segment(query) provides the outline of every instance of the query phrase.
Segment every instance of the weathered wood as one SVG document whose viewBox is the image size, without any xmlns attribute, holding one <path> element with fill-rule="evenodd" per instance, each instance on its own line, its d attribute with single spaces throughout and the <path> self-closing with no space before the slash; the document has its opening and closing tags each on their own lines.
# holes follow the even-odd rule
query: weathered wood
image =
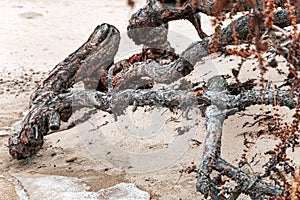
<svg viewBox="0 0 300 200">
<path fill-rule="evenodd" d="M 58 112 L 54 111 L 48 114 L 49 115 L 48 120 L 49 118 L 49 129 L 52 130 L 59 130 L 60 126 L 60 114 Z"/>
<path fill-rule="evenodd" d="M 237 95 L 230 95 L 227 89 L 227 81 L 221 76 L 212 77 L 204 88 L 199 91 L 166 89 L 158 90 L 143 89 L 156 82 L 169 84 L 190 73 L 197 62 L 214 51 L 223 51 L 227 44 L 235 44 L 235 39 L 247 43 L 261 35 L 257 31 L 262 32 L 266 30 L 263 23 L 264 16 L 258 19 L 258 13 L 263 7 L 263 0 L 253 1 L 244 0 L 240 1 L 186 0 L 148 0 L 146 6 L 135 13 L 129 21 L 128 34 L 136 43 L 146 45 L 141 54 L 137 54 L 126 60 L 113 64 L 115 54 L 118 48 L 120 38 L 118 30 L 113 26 L 106 24 L 97 27 L 86 43 L 53 69 L 48 78 L 43 81 L 31 98 L 29 114 L 24 119 L 21 130 L 9 139 L 9 152 L 14 158 L 21 159 L 31 156 L 42 147 L 44 135 L 48 134 L 49 130 L 58 130 L 61 121 L 67 121 L 73 112 L 84 107 L 95 108 L 120 116 L 129 105 L 139 106 L 152 105 L 157 105 L 171 109 L 180 109 L 185 110 L 192 106 L 205 105 L 206 128 L 207 134 L 204 144 L 203 157 L 198 169 L 197 188 L 205 197 L 209 196 L 216 199 L 236 199 L 242 192 L 254 199 L 261 199 L 265 196 L 283 195 L 284 189 L 266 183 L 259 179 L 252 178 L 247 174 L 220 158 L 223 121 L 230 115 L 249 106 L 257 104 L 266 104 L 286 106 L 292 109 L 299 106 L 292 91 L 267 88 L 263 90 L 246 90 Z M 194 25 L 202 41 L 193 43 L 177 58 L 167 39 L 168 27 L 167 22 L 180 19 L 187 19 Z M 218 16 L 223 12 L 249 10 L 253 9 L 258 28 L 254 26 L 251 14 L 243 16 L 237 19 L 218 33 L 208 36 L 202 31 L 199 11 L 208 15 Z M 237 186 L 230 191 L 223 187 L 215 185 L 210 176 L 213 170 L 234 180 Z M 279 9 L 274 12 L 274 26 L 283 27 L 291 25 L 290 11 L 286 9 Z M 93 89 L 68 93 L 68 89 L 79 81 L 83 81 L 86 88 Z M 299 64 L 297 58 L 290 59 L 288 54 L 285 59 L 294 65 Z M 160 62 L 163 55 L 170 58 L 171 63 L 165 64 Z M 274 2 L 276 6 L 282 5 L 286 2 L 283 0 Z M 296 21 L 300 22 L 300 16 L 296 15 Z M 246 4 L 256 2 L 256 6 Z M 215 49 L 210 48 L 215 45 Z M 226 198 L 225 194 L 230 196 Z"/>
<path fill-rule="evenodd" d="M 232 179 L 238 183 L 240 185 L 236 187 L 240 192 L 249 195 L 253 199 L 260 199 L 262 195 L 270 196 L 273 197 L 277 194 L 281 196 L 283 195 L 283 189 L 264 182 L 258 177 L 254 178 L 250 176 L 246 173 L 222 159 L 221 158 L 217 158 L 212 168 L 217 171 L 223 174 Z"/>
<path fill-rule="evenodd" d="M 145 28 L 148 27 L 158 27 L 169 22 L 169 21 L 185 19 L 190 20 L 196 29 L 200 37 L 203 39 L 204 33 L 201 28 L 201 23 L 199 18 L 195 21 L 191 21 L 192 18 L 196 18 L 199 16 L 194 16 L 198 13 L 202 13 L 210 16 L 214 16 L 222 13 L 222 11 L 226 13 L 231 12 L 246 11 L 254 8 L 247 3 L 251 1 L 243 0 L 222 1 L 206 0 L 186 0 L 179 2 L 175 0 L 166 1 L 162 0 L 149 0 L 145 6 L 132 15 L 129 21 L 128 30 L 128 34 L 136 43 L 137 41 L 135 36 Z M 285 0 L 275 1 L 276 8 L 282 6 L 287 2 Z M 263 0 L 257 0 L 257 5 L 263 10 Z M 223 2 L 223 4 L 219 4 L 219 2 Z"/>
<path fill-rule="evenodd" d="M 207 107 L 205 112 L 206 122 L 206 131 L 207 133 L 204 144 L 204 149 L 202 159 L 199 166 L 197 182 L 196 186 L 198 191 L 202 193 L 206 197 L 210 196 L 214 199 L 227 199 L 220 191 L 225 189 L 219 188 L 213 184 L 210 175 L 213 170 L 216 170 L 221 173 L 226 175 L 237 183 L 236 189 L 230 192 L 230 196 L 228 199 L 235 199 L 242 193 L 249 195 L 254 199 L 258 199 L 262 196 L 274 196 L 283 194 L 283 189 L 270 185 L 259 180 L 255 180 L 248 175 L 220 158 L 221 152 L 221 141 L 223 124 L 228 115 L 237 111 L 242 108 L 255 104 L 259 104 L 264 103 L 255 99 L 261 97 L 261 93 L 258 91 L 250 91 L 244 92 L 251 95 L 240 94 L 253 103 L 245 103 L 242 101 L 237 101 L 232 108 L 237 110 L 227 110 L 232 107 L 227 105 L 227 101 L 234 98 L 226 92 L 227 81 L 221 76 L 212 77 L 208 82 L 208 87 L 206 91 L 203 95 L 206 98 L 210 100 L 211 105 Z M 283 95 L 271 95 L 275 91 L 261 91 L 267 95 L 263 94 L 263 98 L 269 103 L 274 105 L 276 100 L 283 100 L 288 92 L 286 90 Z M 292 103 L 288 103 L 292 109 L 294 107 L 298 104 L 293 100 L 293 96 L 288 95 L 289 99 Z"/>
<path fill-rule="evenodd" d="M 199 94 L 194 96 L 192 91 L 183 90 L 185 91 L 171 89 L 167 90 L 152 90 L 142 89 L 138 90 L 132 89 L 128 89 L 115 93 L 105 93 L 93 90 L 87 90 L 57 95 L 47 101 L 37 105 L 32 108 L 24 121 L 22 130 L 10 138 L 9 145 L 10 152 L 13 157 L 20 159 L 34 154 L 43 145 L 43 136 L 47 134 L 49 130 L 49 116 L 51 118 L 55 112 L 60 113 L 60 116 L 70 116 L 75 111 L 81 108 L 86 107 L 95 108 L 118 115 L 122 114 L 125 109 L 130 105 L 140 106 L 151 105 L 159 105 L 174 110 L 175 108 L 186 110 L 189 106 L 202 104 L 211 105 L 216 105 L 222 109 L 233 109 L 231 108 L 243 109 L 253 104 L 251 103 L 244 103 L 244 101 L 239 101 L 244 94 L 251 94 L 251 99 L 260 99 L 261 95 L 261 91 L 247 91 L 237 96 L 229 95 L 224 91 L 213 91 L 209 89 L 205 90 L 203 94 Z M 275 96 L 275 101 L 281 104 L 280 105 L 294 108 L 297 104 L 293 97 L 291 92 L 287 91 L 280 91 L 268 90 L 267 94 L 279 94 Z M 274 95 L 267 95 L 264 97 L 265 102 L 274 103 Z M 261 101 L 252 101 L 256 104 L 261 104 Z M 56 125 L 60 124 L 55 119 L 54 119 Z M 217 81 L 217 78 L 212 78 L 212 80 Z"/>
<path fill-rule="evenodd" d="M 32 106 L 48 100 L 49 98 L 54 96 L 58 94 L 67 92 L 75 83 L 83 80 L 87 78 L 91 79 L 102 80 L 106 79 L 102 77 L 104 73 L 113 62 L 114 61 L 114 57 L 118 49 L 120 40 L 120 35 L 118 30 L 114 26 L 107 24 L 103 24 L 96 27 L 94 31 L 86 42 L 79 48 L 73 53 L 68 56 L 65 60 L 60 63 L 52 70 L 47 78 L 43 80 L 37 89 L 32 95 L 30 105 Z M 95 88 L 98 86 L 96 84 Z"/>
<path fill-rule="evenodd" d="M 210 195 L 214 199 L 219 199 L 226 198 L 222 195 L 220 195 L 220 189 L 218 189 L 213 185 L 211 180 L 210 175 L 212 171 L 212 166 L 215 165 L 215 160 L 220 157 L 221 140 L 223 123 L 226 117 L 226 114 L 218 106 L 214 105 L 209 105 L 205 112 L 206 122 L 206 131 L 207 133 L 204 144 L 204 151 L 202 159 L 199 166 L 197 182 L 196 186 L 198 191 L 202 193 L 206 199 Z"/>
<path fill-rule="evenodd" d="M 54 68 L 49 75 L 39 86 L 36 91 L 32 94 L 30 104 L 30 111 L 23 121 L 21 130 L 13 135 L 9 140 L 9 151 L 12 156 L 19 159 L 27 157 L 35 153 L 43 144 L 43 136 L 47 134 L 50 129 L 48 128 L 58 130 L 60 124 L 59 120 L 67 121 L 71 115 L 70 110 L 64 112 L 61 110 L 49 107 L 48 103 L 59 94 L 66 93 L 71 86 L 75 83 L 93 75 L 94 73 L 101 72 L 101 74 L 93 77 L 98 80 L 103 78 L 99 75 L 103 75 L 102 71 L 106 70 L 113 62 L 113 60 L 118 48 L 120 39 L 119 31 L 115 27 L 108 24 L 103 24 L 96 27 L 96 28 L 87 41 L 82 46 Z"/>
<path fill-rule="evenodd" d="M 224 108 L 218 106 L 213 104 L 206 108 L 205 114 L 206 120 L 206 130 L 207 134 L 205 139 L 204 146 L 203 156 L 201 162 L 199 166 L 197 182 L 196 186 L 198 191 L 202 193 L 206 199 L 210 195 L 213 199 L 217 199 L 226 198 L 222 195 L 219 195 L 221 191 L 211 184 L 210 175 L 212 171 L 212 167 L 216 159 L 220 157 L 221 140 L 222 134 L 222 129 L 223 123 L 226 117 L 226 113 L 224 112 Z M 218 93 L 226 91 L 226 80 L 221 76 L 217 76 L 212 78 L 208 81 L 207 92 L 213 94 L 210 96 L 219 96 Z"/>
<path fill-rule="evenodd" d="M 142 82 L 139 86 L 139 80 L 147 79 L 150 82 L 162 83 L 169 84 L 185 76 L 194 70 L 194 65 L 202 59 L 210 54 L 210 47 L 215 43 L 214 34 L 213 35 L 203 38 L 203 40 L 192 44 L 183 52 L 181 54 L 177 60 L 167 65 L 161 65 L 154 61 L 149 61 L 135 64 L 120 79 L 116 85 L 116 90 L 118 91 L 130 88 L 137 88 L 146 83 Z M 220 42 L 217 47 L 219 51 L 223 51 L 223 48 L 231 44 L 235 44 L 232 27 L 233 22 L 235 30 L 238 34 L 237 38 L 241 41 L 251 40 L 254 36 L 250 34 L 251 32 L 251 20 L 249 16 L 242 16 L 237 19 L 221 30 L 221 34 L 219 37 Z M 291 25 L 291 21 L 287 9 L 279 10 L 274 13 L 274 24 L 280 27 L 285 27 Z M 153 15 L 149 15 L 150 18 L 148 20 L 151 22 Z M 300 14 L 297 19 L 300 23 Z M 137 32 L 141 31 L 139 27 L 136 31 Z M 139 38 L 136 35 L 133 39 Z M 138 35 L 142 35 L 141 33 L 137 34 Z M 138 25 L 145 26 L 140 24 Z"/>
</svg>

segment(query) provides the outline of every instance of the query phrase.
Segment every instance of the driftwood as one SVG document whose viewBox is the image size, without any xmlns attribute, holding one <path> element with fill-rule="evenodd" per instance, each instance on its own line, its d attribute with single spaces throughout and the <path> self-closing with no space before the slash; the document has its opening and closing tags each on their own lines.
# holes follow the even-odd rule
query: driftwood
<svg viewBox="0 0 300 200">
<path fill-rule="evenodd" d="M 82 80 L 88 77 L 100 81 L 104 80 L 105 73 L 102 72 L 113 63 L 114 56 L 118 48 L 120 38 L 118 29 L 108 24 L 103 24 L 95 29 L 86 43 L 60 63 L 53 69 L 48 78 L 43 81 L 31 97 L 29 114 L 25 118 L 22 125 L 22 128 L 18 134 L 10 138 L 9 143 L 11 155 L 16 158 L 25 158 L 35 153 L 43 144 L 43 136 L 48 133 L 49 129 L 59 130 L 60 120 L 65 121 L 69 119 L 71 113 L 67 112 L 63 113 L 53 109 L 44 110 L 43 108 L 51 99 L 56 97 L 59 94 L 66 93 L 70 87 L 77 82 Z"/>
<path fill-rule="evenodd" d="M 41 116 L 40 122 L 47 121 L 47 116 L 43 113 L 53 113 L 53 110 L 64 115 L 66 111 L 72 112 L 84 107 L 96 108 L 111 113 L 119 115 L 130 105 L 140 106 L 151 105 L 159 105 L 173 110 L 177 108 L 185 110 L 187 106 L 203 104 L 209 105 L 205 112 L 207 125 L 207 136 L 204 145 L 204 154 L 198 171 L 199 175 L 197 183 L 197 190 L 208 196 L 208 191 L 212 197 L 219 198 L 220 191 L 211 185 L 210 180 L 207 176 L 214 169 L 224 174 L 241 184 L 238 192 L 248 194 L 256 198 L 255 194 L 275 196 L 276 194 L 283 195 L 283 189 L 275 187 L 259 180 L 255 180 L 244 172 L 231 165 L 220 158 L 220 142 L 223 123 L 227 116 L 236 112 L 242 110 L 251 105 L 259 104 L 263 102 L 266 104 L 273 104 L 278 101 L 281 106 L 286 106 L 292 109 L 297 106 L 297 102 L 295 101 L 291 92 L 282 90 L 257 90 L 246 91 L 238 95 L 229 95 L 226 90 L 226 80 L 221 76 L 217 76 L 210 79 L 208 87 L 200 93 L 192 91 L 183 90 L 135 90 L 129 89 L 113 94 L 113 95 L 93 90 L 87 90 L 57 95 L 45 104 L 42 104 L 36 109 L 39 113 L 35 116 Z M 42 142 L 43 132 L 35 132 L 36 138 L 28 138 L 28 143 L 22 143 L 13 148 L 20 148 L 24 151 L 16 151 L 18 158 L 30 156 L 23 150 L 30 149 L 29 153 L 33 153 L 39 148 L 41 143 L 34 143 L 33 140 Z M 59 127 L 59 117 L 49 122 Z M 222 87 L 218 86 L 222 83 Z M 72 113 L 66 114 L 71 115 Z M 261 191 L 261 193 L 256 192 Z"/>
<path fill-rule="evenodd" d="M 197 179 L 197 190 L 206 196 L 210 195 L 214 199 L 227 199 L 225 196 L 221 195 L 221 190 L 214 185 L 212 183 L 210 176 L 212 169 L 224 174 L 238 183 L 237 187 L 231 191 L 231 194 L 228 199 L 235 199 L 242 193 L 248 194 L 254 199 L 258 199 L 265 195 L 270 196 L 283 195 L 284 191 L 280 187 L 275 187 L 263 182 L 259 179 L 254 179 L 245 173 L 231 165 L 222 159 L 220 158 L 221 150 L 221 145 L 222 129 L 224 121 L 228 116 L 243 109 L 248 106 L 262 103 L 275 105 L 276 102 L 280 102 L 281 106 L 285 105 L 291 108 L 296 107 L 297 103 L 293 98 L 293 95 L 287 91 L 270 91 L 272 90 L 257 91 L 253 90 L 244 92 L 236 97 L 233 97 L 226 92 L 226 80 L 221 76 L 217 76 L 209 79 L 207 90 L 203 95 L 205 98 L 209 99 L 211 103 L 207 108 L 205 112 L 206 122 L 206 127 L 207 135 L 204 144 L 204 153 L 198 171 L 199 175 Z"/>
<path fill-rule="evenodd" d="M 237 12 L 240 11 L 246 11 L 252 9 L 253 5 L 248 6 L 247 0 L 239 0 L 223 1 L 217 2 L 213 0 L 185 0 L 181 1 L 173 0 L 149 0 L 145 6 L 137 11 L 131 18 L 129 21 L 128 29 L 128 33 L 129 37 L 133 39 L 137 44 L 141 43 L 139 35 L 143 35 L 141 32 L 149 30 L 148 27 L 158 27 L 169 22 L 169 21 L 185 19 L 191 21 L 201 39 L 206 35 L 201 28 L 201 22 L 200 17 L 197 16 L 198 19 L 194 21 L 189 20 L 194 17 L 194 15 L 198 13 L 202 13 L 210 16 L 214 16 L 222 12 L 227 13 L 231 11 Z M 276 7 L 282 6 L 287 2 L 284 0 L 275 1 Z M 257 5 L 259 9 L 263 9 L 263 0 L 257 0 Z"/>
<path fill-rule="evenodd" d="M 263 23 L 257 30 L 253 30 L 253 17 L 257 17 L 259 11 L 264 9 L 263 1 L 256 1 L 257 5 L 249 4 L 254 1 L 223 1 L 229 5 L 215 3 L 211 0 L 184 0 L 180 1 L 172 0 L 149 0 L 146 6 L 135 13 L 129 21 L 128 34 L 136 43 L 145 45 L 143 52 L 132 56 L 128 59 L 114 63 L 114 57 L 118 49 L 120 38 L 119 31 L 111 25 L 105 24 L 98 26 L 88 40 L 81 47 L 53 69 L 48 78 L 44 80 L 31 97 L 30 106 L 30 111 L 23 121 L 22 128 L 9 139 L 9 152 L 15 159 L 22 159 L 33 155 L 43 146 L 43 137 L 48 134 L 49 130 L 59 130 L 61 121 L 67 121 L 73 112 L 84 107 L 96 108 L 118 116 L 130 105 L 136 106 L 157 105 L 168 108 L 172 110 L 177 109 L 187 110 L 190 106 L 205 106 L 205 113 L 207 135 L 204 144 L 204 153 L 198 169 L 194 169 L 198 173 L 197 184 L 197 190 L 206 197 L 210 196 L 214 199 L 235 199 L 242 193 L 249 195 L 253 199 L 262 199 L 266 196 L 284 196 L 288 192 L 281 187 L 264 182 L 261 177 L 252 177 L 224 160 L 220 156 L 222 131 L 223 123 L 227 117 L 252 105 L 260 104 L 286 106 L 291 109 L 299 107 L 294 91 L 266 88 L 261 90 L 245 89 L 236 94 L 230 94 L 227 81 L 221 76 L 211 77 L 206 86 L 187 89 L 167 89 L 155 90 L 151 89 L 153 84 L 158 83 L 170 84 L 192 72 L 196 63 L 213 52 L 217 51 L 226 52 L 226 45 L 235 44 L 237 38 L 241 44 L 261 37 L 262 33 L 270 31 Z M 185 19 L 190 21 L 195 27 L 202 40 L 192 44 L 180 55 L 175 54 L 167 39 L 168 27 L 167 22 L 180 19 Z M 209 37 L 202 30 L 199 12 L 213 16 L 219 16 L 223 13 L 240 11 L 242 10 L 254 11 L 253 16 L 245 15 L 235 20 L 229 25 Z M 292 25 L 290 17 L 291 11 L 286 8 L 273 11 L 274 26 L 281 28 Z M 214 170 L 236 182 L 236 187 L 230 189 L 218 186 L 210 176 Z M 293 58 L 287 54 L 282 53 L 281 45 L 277 47 L 276 52 L 283 55 L 292 65 L 298 64 L 297 53 Z M 70 93 L 69 89 L 80 80 L 84 83 L 86 90 Z M 274 2 L 277 7 L 282 6 L 287 2 L 283 0 Z M 296 14 L 296 22 L 300 22 L 300 16 Z M 167 58 L 168 62 L 164 63 Z"/>
<path fill-rule="evenodd" d="M 214 39 L 215 35 L 213 35 L 206 37 L 201 41 L 193 43 L 183 52 L 181 54 L 177 60 L 173 62 L 166 66 L 163 66 L 158 63 L 154 61 L 150 61 L 141 63 L 137 63 L 122 77 L 116 89 L 119 90 L 124 89 L 130 85 L 137 80 L 141 80 L 142 77 L 146 77 L 153 82 L 169 84 L 188 74 L 192 71 L 195 64 L 211 53 L 209 47 L 215 43 Z M 250 40 L 254 37 L 250 34 L 251 32 L 250 23 L 250 16 L 243 16 L 234 21 L 234 28 L 238 33 L 238 39 L 241 41 Z M 219 51 L 223 51 L 226 45 L 234 44 L 235 42 L 234 36 L 233 36 L 232 23 L 222 30 L 219 39 L 221 43 L 217 46 Z M 279 10 L 274 13 L 274 25 L 281 27 L 286 27 L 291 25 L 291 21 L 289 18 L 288 9 L 282 9 L 284 10 Z M 143 31 L 142 28 L 136 28 L 138 32 Z M 143 8 L 141 11 L 137 12 L 138 14 L 142 15 Z M 300 22 L 300 15 L 298 15 L 298 22 Z M 119 85 L 126 85 L 126 87 L 120 86 Z M 156 25 L 155 23 L 150 25 Z"/>
</svg>

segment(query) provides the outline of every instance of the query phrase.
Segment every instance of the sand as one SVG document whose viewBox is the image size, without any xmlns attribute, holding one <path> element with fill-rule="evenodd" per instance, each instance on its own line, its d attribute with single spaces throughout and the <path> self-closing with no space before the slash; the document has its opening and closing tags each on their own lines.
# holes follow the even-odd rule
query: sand
<svg viewBox="0 0 300 200">
<path fill-rule="evenodd" d="M 150 193 L 152 199 L 200 199 L 204 198 L 195 190 L 196 174 L 186 174 L 180 175 L 179 171 L 189 166 L 194 162 L 198 164 L 201 158 L 202 146 L 205 136 L 205 120 L 195 108 L 189 114 L 191 120 L 183 119 L 180 112 L 175 114 L 163 108 L 139 108 L 134 114 L 129 107 L 125 115 L 119 117 L 117 122 L 107 113 L 98 111 L 87 121 L 71 129 L 57 132 L 46 136 L 45 146 L 32 158 L 20 161 L 12 159 L 8 153 L 7 144 L 8 136 L 0 136 L 0 176 L 0 199 L 18 199 L 14 186 L 14 182 L 4 177 L 13 177 L 17 178 L 29 197 L 32 189 L 25 180 L 22 184 L 21 177 L 41 176 L 46 177 L 59 176 L 76 178 L 89 187 L 88 192 L 95 192 L 122 182 L 134 183 L 141 189 Z M 85 1 L 78 0 L 3 0 L 0 3 L 0 70 L 0 130 L 4 133 L 11 132 L 11 125 L 21 120 L 28 108 L 30 95 L 41 81 L 52 68 L 80 46 L 88 37 L 98 24 L 107 23 L 113 24 L 120 30 L 122 39 L 120 50 L 116 56 L 117 60 L 139 51 L 141 47 L 134 46 L 130 40 L 126 39 L 126 29 L 128 17 L 137 9 L 127 8 L 125 0 L 102 1 L 96 0 Z M 252 118 L 235 114 L 225 122 L 222 151 L 222 157 L 236 165 L 244 150 L 242 132 L 258 130 L 262 127 L 242 128 L 244 122 Z M 231 67 L 236 67 L 239 60 L 231 57 L 225 58 L 213 55 L 199 62 L 193 73 L 188 75 L 187 79 L 195 82 L 205 80 L 216 74 L 228 74 Z M 184 50 L 191 42 L 198 40 L 196 32 L 190 23 L 186 21 L 170 22 L 170 39 L 177 52 Z M 256 144 L 249 153 L 249 158 L 254 155 L 257 162 L 254 172 L 247 168 L 243 169 L 252 174 L 261 171 L 260 167 L 267 158 L 263 153 L 277 142 L 272 136 L 264 136 L 257 139 Z M 250 77 L 257 78 L 259 72 L 253 72 L 250 60 L 240 79 L 245 80 Z M 203 18 L 204 30 L 208 33 L 212 33 L 213 29 L 210 25 L 209 18 Z M 291 158 L 299 165 L 299 147 L 296 152 L 290 153 Z M 273 70 L 266 75 L 279 82 L 283 78 L 276 75 Z M 247 110 L 248 113 L 259 113 L 261 106 L 255 106 Z M 79 116 L 88 110 L 83 110 L 73 115 Z M 189 130 L 182 135 L 179 130 L 184 128 Z M 48 188 L 34 188 L 42 193 Z M 281 113 L 291 113 L 291 111 L 282 109 Z M 192 139 L 201 141 L 199 146 Z M 139 1 L 137 7 L 144 3 Z M 242 196 L 238 199 L 248 199 Z"/>
</svg>

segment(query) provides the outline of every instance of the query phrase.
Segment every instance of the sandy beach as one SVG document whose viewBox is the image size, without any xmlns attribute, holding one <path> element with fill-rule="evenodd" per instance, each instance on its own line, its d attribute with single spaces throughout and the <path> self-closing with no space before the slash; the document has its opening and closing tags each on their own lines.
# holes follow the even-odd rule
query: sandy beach
<svg viewBox="0 0 300 200">
<path fill-rule="evenodd" d="M 140 189 L 149 193 L 152 199 L 204 199 L 200 194 L 196 192 L 196 174 L 182 174 L 178 172 L 190 166 L 193 162 L 198 165 L 201 159 L 203 143 L 205 136 L 205 120 L 197 109 L 192 109 L 189 115 L 189 119 L 184 119 L 181 112 L 174 113 L 164 108 L 139 108 L 133 114 L 130 107 L 126 110 L 126 114 L 119 117 L 117 121 L 110 114 L 100 111 L 94 111 L 91 119 L 68 130 L 59 131 L 48 135 L 43 148 L 34 157 L 24 160 L 15 160 L 8 153 L 7 142 L 10 134 L 18 129 L 21 121 L 28 109 L 30 95 L 38 85 L 47 75 L 50 70 L 85 42 L 96 26 L 105 23 L 112 24 L 119 29 L 122 39 L 120 49 L 116 56 L 116 61 L 140 50 L 142 46 L 136 46 L 126 37 L 126 29 L 129 17 L 139 8 L 143 5 L 143 1 L 138 1 L 135 8 L 128 7 L 125 0 L 100 1 L 96 0 L 85 1 L 79 0 L 1 0 L 0 5 L 0 132 L 0 199 L 64 199 L 61 195 L 70 190 L 71 186 L 61 190 L 47 185 L 42 180 L 49 180 L 54 185 L 62 182 L 64 177 L 69 178 L 75 189 L 72 195 L 79 195 L 78 190 L 86 193 L 79 193 L 86 199 L 94 199 L 94 194 L 101 190 L 123 182 L 133 183 Z M 237 164 L 243 153 L 243 132 L 260 130 L 261 126 L 243 127 L 245 122 L 252 120 L 252 116 L 237 114 L 226 119 L 222 141 L 222 157 L 232 164 Z M 186 78 L 193 82 L 205 80 L 216 74 L 229 74 L 232 67 L 236 67 L 239 60 L 233 57 L 221 57 L 217 55 L 212 55 L 198 63 L 193 72 Z M 193 26 L 188 21 L 170 22 L 170 34 L 169 39 L 176 52 L 180 53 L 190 44 L 199 39 Z M 278 141 L 271 135 L 264 135 L 259 137 L 247 156 L 255 159 L 256 165 L 251 169 L 245 165 L 243 170 L 253 175 L 260 172 L 262 166 L 268 159 L 264 152 L 275 145 Z M 252 70 L 252 61 L 247 61 L 246 66 L 241 73 L 241 81 L 246 80 L 250 77 L 257 78 L 260 73 Z M 294 162 L 300 164 L 300 149 L 298 146 L 295 152 L 288 152 Z M 266 76 L 278 83 L 283 78 L 270 69 Z M 208 33 L 212 33 L 213 28 L 210 24 L 210 19 L 206 17 L 203 21 L 203 29 Z M 261 112 L 261 106 L 252 106 L 245 112 L 254 114 Z M 280 113 L 289 120 L 292 112 L 286 108 L 281 108 Z M 74 114 L 72 121 L 90 110 L 82 110 Z M 242 196 L 238 199 L 248 199 L 248 197 Z M 273 108 L 266 106 L 265 111 Z M 60 191 L 51 193 L 51 190 Z"/>
</svg>

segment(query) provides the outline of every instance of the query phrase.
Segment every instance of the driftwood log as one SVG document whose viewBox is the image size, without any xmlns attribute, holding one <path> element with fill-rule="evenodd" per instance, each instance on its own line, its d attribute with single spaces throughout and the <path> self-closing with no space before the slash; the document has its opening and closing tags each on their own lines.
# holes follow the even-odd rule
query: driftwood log
<svg viewBox="0 0 300 200">
<path fill-rule="evenodd" d="M 167 89 L 155 90 L 151 89 L 153 84 L 158 83 L 169 84 L 187 75 L 193 71 L 196 63 L 213 52 L 217 51 L 226 52 L 226 45 L 239 43 L 245 43 L 261 37 L 263 33 L 268 33 L 271 29 L 265 26 L 263 22 L 264 17 L 257 19 L 258 13 L 263 10 L 265 5 L 263 1 L 257 0 L 255 5 L 248 0 L 236 1 L 225 1 L 226 5 L 216 3 L 212 0 L 180 0 L 148 0 L 146 6 L 136 12 L 129 21 L 128 35 L 135 43 L 145 45 L 142 53 L 134 55 L 127 59 L 114 63 L 114 57 L 118 49 L 120 38 L 119 32 L 113 25 L 103 24 L 97 27 L 86 42 L 77 50 L 56 66 L 31 96 L 29 113 L 23 121 L 21 130 L 9 138 L 9 152 L 15 159 L 22 159 L 33 155 L 43 146 L 43 137 L 48 134 L 49 130 L 59 130 L 61 121 L 67 121 L 75 110 L 85 107 L 96 108 L 120 116 L 128 105 L 140 106 L 151 105 L 157 105 L 171 109 L 179 109 L 186 110 L 189 106 L 205 106 L 205 114 L 207 135 L 204 144 L 204 154 L 199 166 L 195 171 L 198 175 L 196 188 L 206 197 L 210 196 L 213 199 L 235 199 L 242 193 L 249 195 L 253 199 L 262 199 L 267 196 L 277 198 L 285 196 L 289 191 L 284 188 L 264 182 L 261 177 L 252 177 L 238 168 L 228 163 L 220 157 L 223 121 L 229 116 L 250 106 L 260 104 L 286 106 L 291 109 L 299 107 L 298 102 L 299 95 L 290 90 L 265 88 L 260 90 L 243 89 L 236 94 L 231 94 L 228 88 L 228 84 L 223 76 L 212 77 L 205 86 L 187 89 Z M 168 22 L 180 19 L 189 20 L 195 27 L 202 40 L 191 45 L 178 56 L 167 40 Z M 245 11 L 252 11 L 254 12 L 236 19 L 231 24 L 212 35 L 208 36 L 201 30 L 201 23 L 200 12 L 211 16 L 219 16 L 223 13 Z M 276 7 L 283 7 L 273 11 L 274 26 L 281 28 L 293 25 L 290 17 L 291 11 L 283 6 L 288 2 L 282 0 L 273 2 Z M 218 186 L 210 177 L 211 171 L 216 171 L 236 182 L 236 187 L 231 189 Z M 299 51 L 294 52 L 293 56 L 282 51 L 284 46 L 278 45 L 275 53 L 282 55 L 295 67 L 298 63 Z M 84 83 L 86 90 L 71 93 L 69 89 L 80 80 Z M 294 9 L 297 23 L 300 21 L 299 10 Z M 260 22 L 259 28 L 253 27 L 253 18 Z M 164 63 L 167 57 L 168 62 Z"/>
<path fill-rule="evenodd" d="M 71 110 L 58 112 L 58 110 L 52 109 L 47 109 L 46 112 L 43 108 L 48 104 L 49 100 L 53 99 L 59 94 L 66 93 L 70 87 L 74 85 L 76 81 L 80 81 L 87 77 L 91 77 L 94 73 L 99 74 L 96 78 L 101 81 L 105 75 L 102 71 L 106 70 L 113 62 L 114 56 L 118 48 L 120 38 L 118 29 L 108 24 L 104 24 L 96 28 L 86 43 L 82 45 L 79 49 L 66 58 L 63 62 L 59 63 L 51 72 L 48 78 L 45 79 L 31 96 L 30 107 L 30 111 L 23 121 L 22 128 L 18 134 L 10 138 L 9 143 L 11 155 L 16 158 L 25 158 L 35 153 L 43 144 L 43 136 L 48 133 L 49 129 L 58 130 L 60 125 L 60 120 L 67 121 L 71 115 L 72 111 Z"/>
</svg>

